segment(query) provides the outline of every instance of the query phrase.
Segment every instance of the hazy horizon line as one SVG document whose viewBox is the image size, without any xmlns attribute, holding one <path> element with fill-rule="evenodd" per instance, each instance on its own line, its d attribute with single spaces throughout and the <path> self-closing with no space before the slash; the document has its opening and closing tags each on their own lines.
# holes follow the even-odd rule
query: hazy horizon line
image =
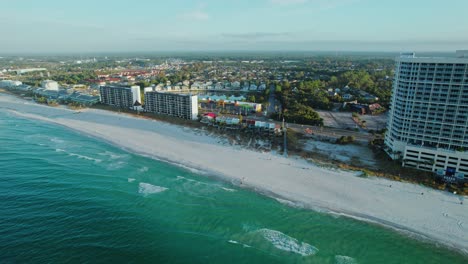
<svg viewBox="0 0 468 264">
<path fill-rule="evenodd" d="M 128 54 L 126 55 L 137 54 L 143 55 L 164 54 L 200 54 L 205 53 L 210 54 L 220 54 L 224 53 L 229 54 L 238 53 L 253 54 L 251 53 L 260 54 L 285 53 L 302 53 L 333 54 L 337 55 L 350 54 L 395 54 L 397 55 L 406 52 L 441 54 L 455 54 L 456 50 L 449 51 L 443 50 L 418 50 L 396 51 L 387 50 L 375 51 L 349 50 L 294 50 L 290 49 L 278 50 L 214 50 L 170 50 L 148 51 L 95 51 L 84 51 L 80 52 L 76 51 L 68 52 L 65 51 L 49 52 L 0 52 L 0 57 L 5 56 L 50 56 L 57 55 L 55 56 L 97 55 L 101 56 L 105 55 Z"/>
</svg>

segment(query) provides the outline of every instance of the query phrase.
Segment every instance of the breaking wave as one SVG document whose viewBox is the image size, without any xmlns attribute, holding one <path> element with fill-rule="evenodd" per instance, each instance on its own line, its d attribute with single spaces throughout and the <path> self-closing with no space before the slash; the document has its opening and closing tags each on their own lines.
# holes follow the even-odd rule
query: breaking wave
<svg viewBox="0 0 468 264">
<path fill-rule="evenodd" d="M 57 138 L 53 137 L 55 138 L 50 138 L 50 141 L 55 143 L 59 143 L 60 144 L 65 143 L 65 141 L 61 139 Z"/>
<path fill-rule="evenodd" d="M 246 248 L 249 248 L 252 247 L 246 244 L 244 244 L 234 240 L 229 240 L 228 243 L 241 245 Z"/>
<path fill-rule="evenodd" d="M 126 154 L 118 154 L 110 151 L 106 151 L 102 153 L 99 153 L 99 155 L 104 156 L 108 156 L 110 160 L 123 159 L 127 158 L 130 156 Z"/>
<path fill-rule="evenodd" d="M 298 241 L 297 239 L 290 237 L 283 233 L 275 230 L 265 229 L 261 229 L 255 232 L 259 233 L 275 247 L 282 250 L 299 254 L 303 256 L 308 256 L 316 254 L 318 251 L 318 249 L 311 245 L 307 243 Z"/>
<path fill-rule="evenodd" d="M 357 264 L 357 261 L 353 258 L 348 256 L 336 255 L 335 258 L 335 263 L 338 264 Z"/>
<path fill-rule="evenodd" d="M 213 186 L 213 184 L 206 183 L 201 181 L 196 181 L 198 180 L 190 179 L 182 176 L 178 176 L 177 175 L 176 180 L 184 180 L 189 182 L 193 182 L 196 185 L 200 185 Z"/>
<path fill-rule="evenodd" d="M 219 187 L 222 189 L 228 192 L 236 192 L 236 190 L 234 189 L 232 189 L 224 187 Z"/>
<path fill-rule="evenodd" d="M 163 192 L 169 189 L 164 187 L 141 182 L 139 185 L 139 189 L 138 192 L 146 196 L 152 194 Z"/>
<path fill-rule="evenodd" d="M 225 191 L 230 192 L 236 192 L 237 190 L 221 186 L 222 185 L 216 184 L 212 184 L 199 181 L 191 179 L 182 176 L 178 176 L 177 175 L 176 180 L 183 180 L 194 183 L 196 185 L 203 185 L 211 187 L 216 187 Z"/>
<path fill-rule="evenodd" d="M 116 161 L 118 162 L 113 162 L 108 164 L 107 167 L 108 170 L 117 170 L 122 168 L 129 163 L 125 162 L 127 161 Z"/>
<path fill-rule="evenodd" d="M 58 148 L 54 150 L 57 152 L 60 152 L 67 153 L 67 155 L 72 157 L 76 157 L 80 159 L 83 159 L 95 162 L 95 163 L 99 163 L 103 161 L 100 159 L 95 158 L 87 156 L 74 153 L 68 152 L 65 150 Z"/>
<path fill-rule="evenodd" d="M 275 198 L 275 200 L 284 205 L 295 208 L 304 208 L 304 206 L 299 203 L 297 203 L 287 200 L 279 198 Z"/>
</svg>

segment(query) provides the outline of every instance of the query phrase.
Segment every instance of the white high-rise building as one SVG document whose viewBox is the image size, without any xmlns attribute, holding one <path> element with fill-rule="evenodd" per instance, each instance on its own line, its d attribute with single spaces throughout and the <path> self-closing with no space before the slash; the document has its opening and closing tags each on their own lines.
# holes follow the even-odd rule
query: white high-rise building
<svg viewBox="0 0 468 264">
<path fill-rule="evenodd" d="M 388 129 L 385 139 L 385 151 L 394 159 L 401 159 L 404 166 L 435 172 L 440 175 L 463 178 L 468 172 L 468 51 L 457 51 L 456 56 L 443 58 L 429 57 L 416 57 L 414 53 L 403 54 L 396 59 L 395 76 Z"/>
<path fill-rule="evenodd" d="M 196 120 L 198 117 L 198 96 L 190 94 L 179 94 L 167 92 L 152 91 L 148 89 L 149 90 L 145 90 L 145 107 L 146 111 L 161 114 L 169 115 L 178 117 L 186 119 Z"/>
<path fill-rule="evenodd" d="M 101 103 L 118 107 L 127 108 L 133 108 L 135 104 L 137 105 L 141 105 L 141 101 L 140 88 L 139 86 L 126 87 L 112 86 L 100 86 L 100 91 Z"/>
</svg>

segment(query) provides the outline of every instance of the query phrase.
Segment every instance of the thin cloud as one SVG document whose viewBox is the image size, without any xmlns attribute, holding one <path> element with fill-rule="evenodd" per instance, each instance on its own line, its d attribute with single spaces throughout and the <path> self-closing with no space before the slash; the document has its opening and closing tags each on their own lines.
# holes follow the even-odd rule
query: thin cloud
<svg viewBox="0 0 468 264">
<path fill-rule="evenodd" d="M 186 20 L 201 21 L 205 21 L 210 19 L 210 15 L 205 12 L 200 10 L 196 10 L 180 14 L 179 17 Z"/>
<path fill-rule="evenodd" d="M 245 39 L 257 39 L 261 38 L 278 37 L 288 36 L 292 34 L 288 32 L 254 32 L 252 33 L 225 33 L 221 35 L 224 37 L 232 38 Z"/>
<path fill-rule="evenodd" d="M 323 10 L 332 9 L 344 6 L 361 2 L 361 0 L 331 0 L 329 1 L 318 1 L 320 2 L 319 7 Z"/>
<path fill-rule="evenodd" d="M 198 21 L 205 21 L 210 19 L 210 15 L 206 12 L 204 10 L 207 4 L 201 3 L 197 5 L 197 7 L 187 12 L 179 14 L 178 17 L 185 20 Z"/>
<path fill-rule="evenodd" d="M 312 7 L 318 10 L 334 9 L 335 8 L 354 3 L 360 2 L 362 0 L 270 0 L 270 1 L 273 5 L 284 6 L 305 5 Z"/>
<path fill-rule="evenodd" d="M 271 0 L 269 1 L 273 4 L 282 5 L 288 5 L 303 4 L 309 1 L 307 0 Z"/>
</svg>

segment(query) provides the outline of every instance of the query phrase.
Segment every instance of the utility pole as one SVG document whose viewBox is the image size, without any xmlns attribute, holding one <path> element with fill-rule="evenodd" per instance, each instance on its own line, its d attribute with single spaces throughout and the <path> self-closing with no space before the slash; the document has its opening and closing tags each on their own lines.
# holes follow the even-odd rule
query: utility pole
<svg viewBox="0 0 468 264">
<path fill-rule="evenodd" d="M 287 148 L 287 129 L 285 125 L 285 121 L 283 116 L 282 127 L 283 127 L 284 141 L 284 156 L 287 157 L 288 157 Z"/>
</svg>

